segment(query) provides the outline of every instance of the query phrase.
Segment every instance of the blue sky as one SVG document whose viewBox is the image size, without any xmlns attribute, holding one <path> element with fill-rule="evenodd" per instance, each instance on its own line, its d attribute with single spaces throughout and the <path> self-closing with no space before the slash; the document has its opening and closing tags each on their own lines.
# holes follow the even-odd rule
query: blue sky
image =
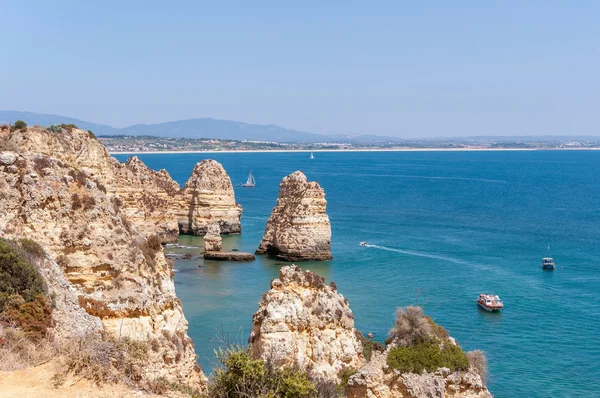
<svg viewBox="0 0 600 398">
<path fill-rule="evenodd" d="M 0 48 L 4 54 L 0 63 L 0 109 L 53 113 L 116 126 L 203 117 L 267 124 L 326 134 L 369 134 L 416 137 L 479 135 L 599 135 L 600 61 L 600 1 L 375 1 L 371 2 L 333 1 L 210 1 L 0 1 Z"/>
</svg>

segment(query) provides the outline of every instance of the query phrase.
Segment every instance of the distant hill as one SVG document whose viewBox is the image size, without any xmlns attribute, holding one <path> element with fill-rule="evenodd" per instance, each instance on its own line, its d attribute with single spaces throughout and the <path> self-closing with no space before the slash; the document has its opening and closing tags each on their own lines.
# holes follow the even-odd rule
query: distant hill
<svg viewBox="0 0 600 398">
<path fill-rule="evenodd" d="M 213 138 L 239 140 L 251 140 L 285 142 L 314 142 L 331 141 L 330 137 L 322 135 L 288 129 L 274 125 L 264 125 L 250 124 L 239 122 L 206 118 L 194 119 L 175 121 L 149 125 L 142 124 L 130 126 L 119 130 L 119 134 L 134 135 L 146 135 L 166 137 L 189 138 Z"/>
<path fill-rule="evenodd" d="M 0 121 L 7 123 L 13 123 L 17 120 L 22 120 L 31 125 L 72 124 L 86 130 L 91 130 L 98 135 L 132 135 L 139 136 L 143 135 L 178 138 L 205 138 L 239 140 L 287 142 L 312 143 L 317 142 L 354 141 L 363 136 L 329 136 L 288 129 L 274 125 L 265 125 L 251 124 L 233 121 L 206 118 L 183 120 L 154 124 L 139 124 L 121 128 L 117 128 L 107 125 L 92 123 L 77 119 L 64 116 L 27 112 L 12 111 L 0 111 Z"/>
<path fill-rule="evenodd" d="M 176 138 L 206 138 L 227 140 L 270 141 L 285 143 L 321 143 L 342 142 L 366 144 L 397 143 L 410 143 L 426 141 L 471 142 L 539 142 L 543 141 L 550 142 L 575 140 L 584 141 L 600 141 L 600 137 L 588 136 L 488 136 L 466 137 L 439 137 L 408 139 L 371 135 L 324 135 L 284 128 L 276 125 L 263 125 L 207 118 L 190 119 L 154 124 L 138 124 L 122 128 L 117 128 L 103 124 L 92 123 L 70 117 L 48 114 L 7 110 L 0 112 L 0 122 L 13 123 L 17 120 L 22 120 L 31 125 L 74 124 L 83 129 L 92 131 L 98 135 L 115 135 L 154 136 Z"/>
<path fill-rule="evenodd" d="M 13 111 L 7 110 L 9 111 L 0 111 L 0 122 L 9 123 L 11 124 L 18 120 L 23 120 L 29 125 L 35 125 L 46 126 L 54 124 L 75 124 L 80 128 L 86 130 L 90 130 L 95 133 L 104 134 L 117 134 L 119 130 L 110 126 L 87 122 L 79 119 L 56 115 L 37 113 L 29 112 Z"/>
</svg>

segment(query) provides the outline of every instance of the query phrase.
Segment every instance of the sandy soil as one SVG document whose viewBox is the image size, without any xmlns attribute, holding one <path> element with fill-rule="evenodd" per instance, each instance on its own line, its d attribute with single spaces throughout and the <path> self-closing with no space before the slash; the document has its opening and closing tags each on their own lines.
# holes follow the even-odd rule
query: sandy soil
<svg viewBox="0 0 600 398">
<path fill-rule="evenodd" d="M 0 372 L 0 398 L 37 398 L 42 397 L 55 398 L 64 397 L 83 398 L 92 397 L 97 398 L 128 397 L 158 397 L 155 395 L 133 390 L 125 385 L 117 384 L 106 385 L 101 387 L 96 386 L 87 380 L 77 379 L 72 377 L 68 378 L 61 387 L 55 388 L 51 380 L 55 373 L 55 366 L 51 363 L 47 363 L 36 367 L 20 370 Z"/>
</svg>

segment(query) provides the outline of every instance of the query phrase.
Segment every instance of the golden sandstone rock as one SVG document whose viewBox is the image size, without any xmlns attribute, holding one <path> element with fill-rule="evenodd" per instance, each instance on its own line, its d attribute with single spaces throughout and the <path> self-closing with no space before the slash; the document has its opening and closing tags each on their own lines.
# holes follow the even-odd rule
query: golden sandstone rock
<svg viewBox="0 0 600 398">
<path fill-rule="evenodd" d="M 249 339 L 253 355 L 270 361 L 276 366 L 295 365 L 317 378 L 338 381 L 338 377 L 344 369 L 358 368 L 363 364 L 362 347 L 354 327 L 354 315 L 350 309 L 347 300 L 337 292 L 335 285 L 329 286 L 325 285 L 324 278 L 310 271 L 303 271 L 296 265 L 281 267 L 279 278 L 272 281 L 271 288 L 260 300 L 258 309 L 253 318 L 253 327 Z"/>
<path fill-rule="evenodd" d="M 317 182 L 309 182 L 303 172 L 297 171 L 282 179 L 277 202 L 267 222 L 263 238 L 255 254 L 270 254 L 286 261 L 331 260 L 331 227 L 329 219 L 326 213 L 326 203 L 324 191 Z"/>
</svg>

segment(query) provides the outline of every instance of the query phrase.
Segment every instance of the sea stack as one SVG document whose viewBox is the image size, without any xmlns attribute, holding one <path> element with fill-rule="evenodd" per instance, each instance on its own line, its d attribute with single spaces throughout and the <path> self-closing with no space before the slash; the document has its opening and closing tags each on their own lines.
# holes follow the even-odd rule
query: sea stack
<svg viewBox="0 0 600 398">
<path fill-rule="evenodd" d="M 186 214 L 182 214 L 179 219 L 179 230 L 181 234 L 205 235 L 210 224 L 217 222 L 220 227 L 221 234 L 232 234 L 241 232 L 241 217 L 242 209 L 240 205 L 236 204 L 234 190 L 230 179 L 222 165 L 214 160 L 204 160 L 195 165 L 191 176 L 182 190 L 183 202 L 189 205 L 189 210 Z"/>
<path fill-rule="evenodd" d="M 222 239 L 220 233 L 220 227 L 218 223 L 210 224 L 204 237 L 204 248 L 205 252 L 218 252 L 222 251 Z"/>
<path fill-rule="evenodd" d="M 325 279 L 317 274 L 309 271 L 304 271 L 295 265 L 281 267 L 279 278 L 271 281 L 271 289 L 260 299 L 258 311 L 253 315 L 253 326 L 249 339 L 251 352 L 254 357 L 270 361 L 277 367 L 296 366 L 307 371 L 315 378 L 336 381 L 344 369 L 359 368 L 363 363 L 362 346 L 354 327 L 354 315 L 350 309 L 347 301 L 337 290 L 333 283 L 329 286 L 325 285 Z"/>
<path fill-rule="evenodd" d="M 331 259 L 331 227 L 329 219 L 326 213 L 326 203 L 324 191 L 317 182 L 308 182 L 307 177 L 299 170 L 282 179 L 277 202 L 267 222 L 263 238 L 255 254 L 270 254 L 282 260 L 291 261 L 327 260 Z"/>
</svg>

